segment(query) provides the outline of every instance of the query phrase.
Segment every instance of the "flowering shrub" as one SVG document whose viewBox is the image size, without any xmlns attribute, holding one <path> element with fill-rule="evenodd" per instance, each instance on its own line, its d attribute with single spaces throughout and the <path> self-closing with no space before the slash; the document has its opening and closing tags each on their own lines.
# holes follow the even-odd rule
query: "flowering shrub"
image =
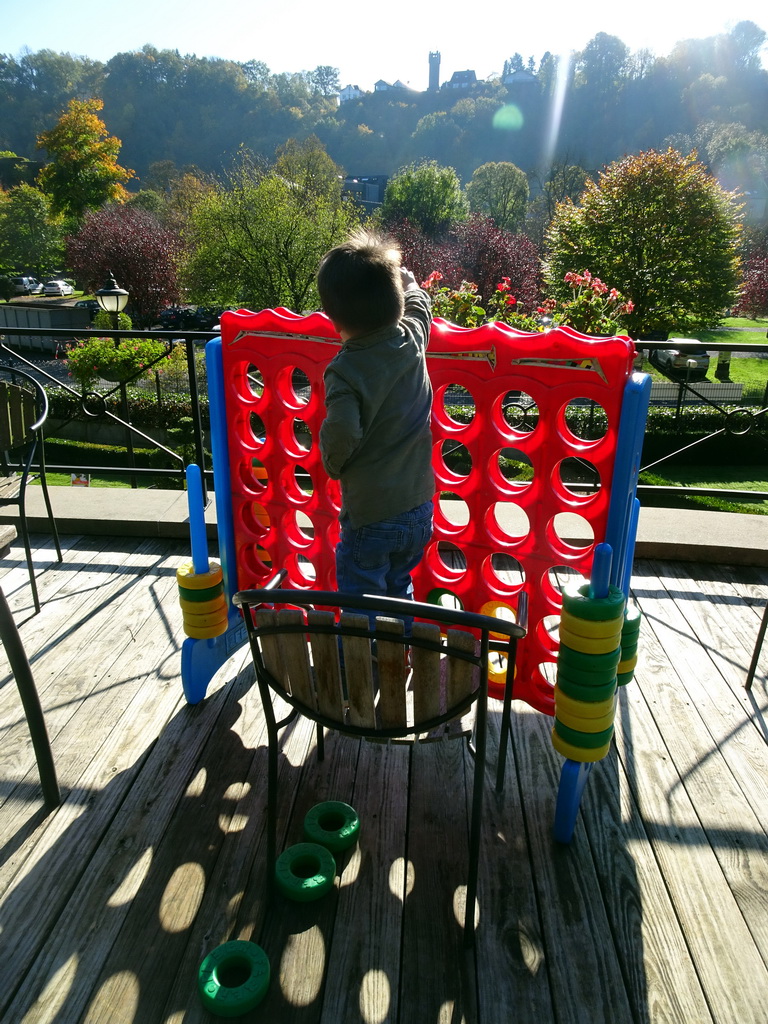
<svg viewBox="0 0 768 1024">
<path fill-rule="evenodd" d="M 524 312 L 523 305 L 511 293 L 510 278 L 503 277 L 485 306 L 480 305 L 482 298 L 474 282 L 463 281 L 457 290 L 440 284 L 444 276 L 438 271 L 433 271 L 421 285 L 431 297 L 433 314 L 460 326 L 473 327 L 492 321 L 504 322 L 520 330 L 531 331 L 540 331 L 544 329 L 538 319 Z"/>
<path fill-rule="evenodd" d="M 99 379 L 126 381 L 148 375 L 151 371 L 151 365 L 165 354 L 166 348 L 162 341 L 136 338 L 123 340 L 116 344 L 111 337 L 98 337 L 78 342 L 68 350 L 66 361 L 70 375 L 81 387 L 84 392 L 92 389 Z"/>
<path fill-rule="evenodd" d="M 444 276 L 438 271 L 433 271 L 422 284 L 422 288 L 431 296 L 433 314 L 460 326 L 477 327 L 486 320 L 484 308 L 479 305 L 481 298 L 474 283 L 463 280 L 459 288 L 453 289 L 440 284 Z"/>
<path fill-rule="evenodd" d="M 632 313 L 634 306 L 631 300 L 626 300 L 615 288 L 611 289 L 599 278 L 592 275 L 588 269 L 581 273 L 569 272 L 565 274 L 564 281 L 571 286 L 572 298 L 563 301 L 547 298 L 541 308 L 559 324 L 568 325 L 583 333 L 593 335 L 612 335 L 626 332 L 623 318 Z"/>
</svg>

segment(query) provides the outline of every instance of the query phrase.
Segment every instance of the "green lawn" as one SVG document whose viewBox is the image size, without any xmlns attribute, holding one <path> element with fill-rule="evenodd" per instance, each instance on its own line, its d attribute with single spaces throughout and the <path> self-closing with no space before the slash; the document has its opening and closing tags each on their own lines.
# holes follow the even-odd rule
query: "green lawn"
<svg viewBox="0 0 768 1024">
<path fill-rule="evenodd" d="M 705 343 L 724 343 L 732 340 L 736 349 L 739 343 L 767 343 L 766 332 L 768 328 L 768 319 L 764 318 L 754 320 L 732 317 L 724 320 L 721 329 L 682 333 L 678 337 L 692 337 Z"/>
<path fill-rule="evenodd" d="M 666 471 L 664 475 L 654 472 L 641 473 L 639 482 L 643 484 L 681 487 L 680 501 L 676 502 L 668 493 L 659 496 L 658 504 L 667 507 L 690 507 L 695 506 L 724 511 L 731 511 L 768 516 L 768 480 L 753 478 L 755 466 L 696 465 L 689 467 L 675 467 Z M 686 497 L 682 491 L 684 487 L 717 488 L 762 492 L 766 494 L 766 501 L 736 501 L 717 497 L 691 495 Z M 646 491 L 641 498 L 642 503 L 650 504 L 650 497 Z"/>
<path fill-rule="evenodd" d="M 118 488 L 126 488 L 130 489 L 131 485 L 124 477 L 122 478 L 112 475 L 97 476 L 92 474 L 90 478 L 90 486 L 95 487 Z M 71 478 L 71 474 L 56 472 L 46 472 L 47 483 L 51 486 L 72 486 Z M 34 483 L 39 485 L 39 481 L 34 481 Z"/>
</svg>

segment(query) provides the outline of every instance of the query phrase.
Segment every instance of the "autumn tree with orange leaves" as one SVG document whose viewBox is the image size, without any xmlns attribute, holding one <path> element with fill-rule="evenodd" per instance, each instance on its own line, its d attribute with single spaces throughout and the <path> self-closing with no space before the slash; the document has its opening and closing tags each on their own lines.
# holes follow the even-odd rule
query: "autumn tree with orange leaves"
<svg viewBox="0 0 768 1024">
<path fill-rule="evenodd" d="M 135 175 L 133 171 L 122 167 L 116 161 L 122 144 L 118 138 L 108 135 L 106 126 L 97 113 L 103 109 L 103 101 L 96 99 L 81 101 L 73 98 L 53 129 L 39 135 L 37 141 L 38 148 L 45 149 L 52 161 L 40 172 L 38 180 L 40 188 L 51 197 L 53 213 L 60 213 L 77 222 L 81 221 L 86 212 L 100 207 L 107 201 L 123 201 L 128 196 L 123 184 Z"/>
</svg>

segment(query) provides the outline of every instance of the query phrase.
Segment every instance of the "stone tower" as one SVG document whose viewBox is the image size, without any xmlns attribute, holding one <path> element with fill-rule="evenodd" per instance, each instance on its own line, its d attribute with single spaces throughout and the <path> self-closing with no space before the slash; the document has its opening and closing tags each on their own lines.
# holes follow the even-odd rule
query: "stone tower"
<svg viewBox="0 0 768 1024">
<path fill-rule="evenodd" d="M 429 52 L 429 91 L 434 92 L 439 91 L 440 63 L 440 52 Z"/>
</svg>

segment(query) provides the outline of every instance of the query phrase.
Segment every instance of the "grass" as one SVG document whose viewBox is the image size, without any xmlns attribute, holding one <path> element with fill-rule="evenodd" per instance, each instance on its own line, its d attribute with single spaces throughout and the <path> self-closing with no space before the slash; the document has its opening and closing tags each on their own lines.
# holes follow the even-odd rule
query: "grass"
<svg viewBox="0 0 768 1024">
<path fill-rule="evenodd" d="M 735 350 L 739 344 L 750 343 L 767 343 L 766 332 L 768 328 L 768 319 L 764 318 L 753 320 L 741 317 L 731 317 L 724 320 L 721 328 L 714 330 L 705 330 L 696 332 L 682 333 L 675 336 L 696 338 L 704 343 L 721 344 L 733 340 Z M 732 338 L 728 336 L 731 332 Z"/>
<path fill-rule="evenodd" d="M 102 476 L 91 474 L 90 479 L 90 486 L 93 487 L 130 489 L 131 485 L 124 477 L 119 477 L 115 475 L 106 474 Z M 47 483 L 51 486 L 72 486 L 71 479 L 71 474 L 56 472 L 46 472 Z M 34 483 L 39 485 L 39 480 Z"/>
<path fill-rule="evenodd" d="M 768 515 L 768 480 L 754 479 L 749 475 L 755 472 L 755 466 L 696 465 L 689 467 L 678 467 L 664 475 L 653 472 L 640 473 L 640 484 L 663 486 L 677 486 L 681 488 L 679 501 L 667 493 L 660 497 L 659 503 L 665 507 L 687 507 L 696 506 L 716 510 L 751 514 Z M 704 495 L 686 495 L 684 489 L 689 488 L 716 488 L 765 492 L 766 501 L 740 501 Z M 642 503 L 649 504 L 651 499 L 647 491 L 641 497 Z"/>
</svg>

